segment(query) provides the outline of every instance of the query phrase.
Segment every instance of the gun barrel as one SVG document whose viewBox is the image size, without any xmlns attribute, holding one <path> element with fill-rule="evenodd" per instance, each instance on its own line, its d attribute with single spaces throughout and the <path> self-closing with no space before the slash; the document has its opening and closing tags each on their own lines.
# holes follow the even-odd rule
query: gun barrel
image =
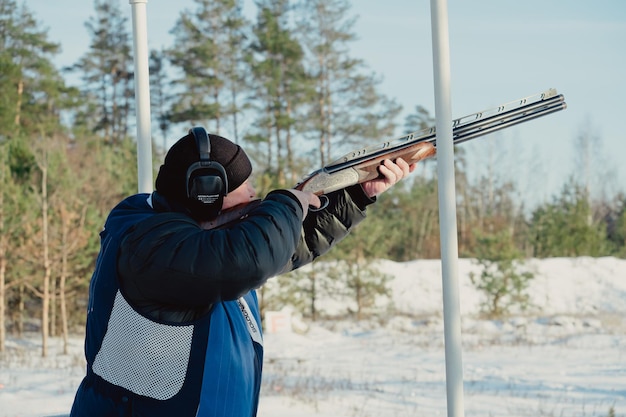
<svg viewBox="0 0 626 417">
<path fill-rule="evenodd" d="M 565 109 L 566 105 L 563 95 L 556 94 L 556 90 L 550 89 L 543 93 L 501 105 L 495 108 L 469 115 L 453 121 L 453 144 L 458 144 L 496 131 L 505 128 Z M 400 150 L 422 142 L 431 142 L 435 145 L 436 135 L 436 130 L 434 126 L 420 131 L 410 133 L 395 139 L 387 141 L 377 145 L 360 149 L 349 153 L 322 168 L 323 172 L 332 173 L 363 163 L 368 160 L 390 152 Z"/>
<path fill-rule="evenodd" d="M 566 104 L 562 95 L 560 95 L 540 103 L 535 103 L 516 109 L 468 124 L 460 126 L 453 130 L 453 141 L 455 145 L 499 130 L 505 128 L 544 116 L 566 108 Z"/>
</svg>

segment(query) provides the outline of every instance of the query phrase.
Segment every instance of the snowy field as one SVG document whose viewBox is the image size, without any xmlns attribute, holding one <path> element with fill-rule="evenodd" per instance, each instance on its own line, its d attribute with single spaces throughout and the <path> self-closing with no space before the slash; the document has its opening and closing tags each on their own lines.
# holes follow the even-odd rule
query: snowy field
<svg viewBox="0 0 626 417">
<path fill-rule="evenodd" d="M 470 260 L 459 260 L 463 341 L 464 410 L 466 416 L 596 416 L 609 417 L 626 415 L 626 261 L 613 258 L 558 258 L 531 262 L 535 277 L 529 291 L 533 305 L 531 311 L 499 321 L 478 319 L 481 296 L 471 285 L 468 274 L 477 268 Z M 265 334 L 266 361 L 259 417 L 343 417 L 446 416 L 445 357 L 444 353 L 440 261 L 418 261 L 406 263 L 381 262 L 381 269 L 395 277 L 390 285 L 393 292 L 390 308 L 395 312 L 383 321 L 316 323 L 296 326 L 299 331 Z M 40 358 L 39 339 L 34 337 L 25 341 L 8 339 L 6 353 L 0 359 L 0 416 L 60 416 L 69 412 L 75 390 L 83 376 L 82 337 L 72 338 L 72 353 L 59 356 L 60 340 L 51 340 L 51 353 L 47 359 Z"/>
</svg>

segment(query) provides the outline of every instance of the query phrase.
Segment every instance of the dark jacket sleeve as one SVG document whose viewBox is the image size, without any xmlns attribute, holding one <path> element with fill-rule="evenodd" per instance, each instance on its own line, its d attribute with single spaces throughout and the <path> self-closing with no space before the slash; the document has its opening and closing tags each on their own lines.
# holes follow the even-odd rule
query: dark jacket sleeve
<svg viewBox="0 0 626 417">
<path fill-rule="evenodd" d="M 269 278 L 279 273 L 289 261 L 297 246 L 300 238 L 303 212 L 299 202 L 285 193 L 275 192 L 269 194 L 245 219 L 220 229 L 204 230 L 194 221 L 185 215 L 177 213 L 165 213 L 157 214 L 133 227 L 122 240 L 118 260 L 118 273 L 122 289 L 128 299 L 140 304 L 155 303 L 169 305 L 173 309 L 198 309 L 205 308 L 218 301 L 236 299 L 252 289 L 261 285 Z"/>
<path fill-rule="evenodd" d="M 348 235 L 348 233 L 366 217 L 366 207 L 375 202 L 375 198 L 369 198 L 364 192 L 360 185 L 356 185 L 328 194 L 329 204 L 325 209 L 315 212 L 310 211 L 304 221 L 298 245 L 289 263 L 285 267 L 283 272 L 287 272 L 307 264 L 329 251 L 332 247 Z"/>
</svg>

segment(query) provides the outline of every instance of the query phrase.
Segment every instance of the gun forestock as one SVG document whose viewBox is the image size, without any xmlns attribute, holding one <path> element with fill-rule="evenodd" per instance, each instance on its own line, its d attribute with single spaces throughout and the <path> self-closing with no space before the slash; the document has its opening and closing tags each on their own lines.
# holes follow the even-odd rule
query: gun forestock
<svg viewBox="0 0 626 417">
<path fill-rule="evenodd" d="M 415 142 L 405 147 L 399 148 L 391 149 L 386 153 L 379 153 L 369 159 L 362 160 L 349 166 L 331 169 L 323 168 L 312 173 L 294 188 L 320 195 L 348 187 L 352 185 L 365 182 L 379 177 L 378 166 L 380 166 L 384 160 L 389 159 L 394 161 L 398 158 L 404 159 L 407 163 L 412 164 L 431 157 L 436 154 L 435 148 L 433 144 L 429 142 Z"/>
</svg>

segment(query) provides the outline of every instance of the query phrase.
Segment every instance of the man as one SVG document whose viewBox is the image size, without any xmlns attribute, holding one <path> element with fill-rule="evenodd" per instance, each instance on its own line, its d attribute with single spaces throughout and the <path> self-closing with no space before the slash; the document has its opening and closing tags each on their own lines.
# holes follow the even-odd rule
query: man
<svg viewBox="0 0 626 417">
<path fill-rule="evenodd" d="M 380 167 L 381 178 L 329 194 L 327 206 L 318 211 L 320 200 L 316 195 L 293 189 L 272 191 L 243 218 L 212 229 L 202 227 L 228 209 L 256 198 L 254 189 L 248 180 L 253 168 L 243 149 L 222 137 L 208 134 L 201 128 L 194 128 L 171 147 L 157 176 L 154 193 L 133 195 L 120 203 L 110 212 L 101 235 L 101 248 L 90 286 L 85 346 L 87 373 L 78 390 L 70 416 L 92 417 L 105 416 L 247 417 L 256 415 L 260 391 L 263 348 L 258 304 L 255 290 L 271 277 L 304 265 L 327 251 L 365 217 L 366 207 L 374 202 L 376 197 L 415 169 L 402 160 L 384 162 Z"/>
</svg>

